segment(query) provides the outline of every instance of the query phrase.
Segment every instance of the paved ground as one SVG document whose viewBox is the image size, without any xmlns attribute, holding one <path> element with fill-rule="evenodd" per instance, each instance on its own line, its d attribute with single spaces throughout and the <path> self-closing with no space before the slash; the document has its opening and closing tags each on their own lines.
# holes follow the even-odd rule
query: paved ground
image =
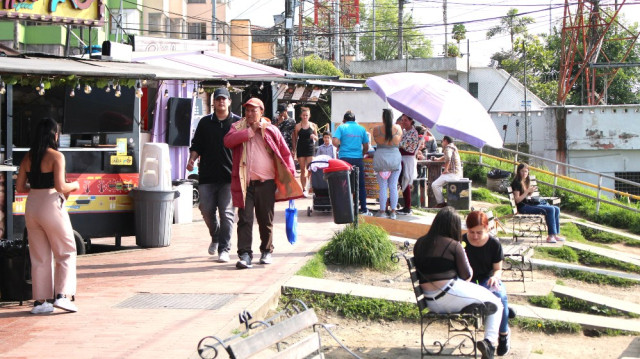
<svg viewBox="0 0 640 359">
<path fill-rule="evenodd" d="M 162 248 L 129 250 L 95 255 L 80 256 L 78 260 L 78 287 L 76 301 L 80 312 L 72 314 L 63 314 L 58 310 L 50 315 L 33 315 L 29 313 L 32 300 L 20 307 L 17 302 L 0 302 L 0 358 L 38 358 L 42 357 L 75 358 L 187 358 L 196 356 L 196 345 L 203 336 L 214 334 L 226 337 L 238 326 L 237 313 L 246 309 L 259 316 L 258 310 L 264 310 L 274 303 L 279 294 L 282 283 L 293 275 L 314 251 L 343 226 L 334 225 L 331 214 L 316 214 L 306 217 L 306 207 L 311 204 L 311 199 L 296 201 L 299 209 L 299 242 L 292 246 L 287 242 L 284 227 L 284 210 L 287 204 L 279 202 L 276 206 L 274 265 L 256 265 L 251 270 L 235 270 L 236 255 L 232 255 L 232 263 L 217 263 L 207 252 L 209 242 L 207 229 L 196 208 L 193 223 L 173 225 L 170 246 Z M 123 246 L 135 246 L 135 237 L 123 238 Z M 231 252 L 235 253 L 237 240 L 234 233 Z M 254 251 L 258 251 L 259 241 L 254 239 Z M 115 243 L 112 239 L 93 242 Z M 256 225 L 253 238 L 258 238 Z"/>
</svg>

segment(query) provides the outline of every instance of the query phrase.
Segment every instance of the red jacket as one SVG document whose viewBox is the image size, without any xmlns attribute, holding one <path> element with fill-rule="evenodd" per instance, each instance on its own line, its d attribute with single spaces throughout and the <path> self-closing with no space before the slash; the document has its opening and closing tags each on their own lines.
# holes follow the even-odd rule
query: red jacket
<svg viewBox="0 0 640 359">
<path fill-rule="evenodd" d="M 302 187 L 295 178 L 295 165 L 288 146 L 280 132 L 276 126 L 270 124 L 267 118 L 260 119 L 269 123 L 264 129 L 264 139 L 267 144 L 274 153 L 274 165 L 276 169 L 276 190 L 275 197 L 276 201 L 281 201 L 303 197 Z M 234 207 L 244 208 L 244 202 L 249 181 L 249 176 L 247 172 L 247 157 L 246 144 L 253 135 L 260 135 L 260 133 L 252 131 L 246 124 L 246 117 L 232 124 L 230 129 L 224 138 L 224 145 L 232 150 L 232 158 L 233 162 L 231 178 L 231 186 L 232 198 Z"/>
</svg>

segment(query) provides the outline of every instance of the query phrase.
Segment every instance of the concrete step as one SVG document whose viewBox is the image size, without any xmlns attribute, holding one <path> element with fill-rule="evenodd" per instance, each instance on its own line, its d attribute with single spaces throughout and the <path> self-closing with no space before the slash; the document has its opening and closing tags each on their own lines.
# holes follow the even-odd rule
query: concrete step
<svg viewBox="0 0 640 359">
<path fill-rule="evenodd" d="M 630 233 L 618 230 L 614 228 L 604 226 L 594 223 L 590 222 L 586 222 L 582 220 L 574 220 L 573 223 L 579 226 L 583 226 L 592 229 L 611 233 L 622 236 L 627 238 L 634 239 L 640 241 L 640 236 Z"/>
<path fill-rule="evenodd" d="M 534 266 L 545 266 L 561 268 L 577 270 L 600 274 L 612 276 L 631 280 L 640 281 L 640 275 L 603 269 L 586 267 L 586 266 L 554 261 L 532 258 L 531 261 Z"/>
<path fill-rule="evenodd" d="M 640 304 L 616 299 L 590 292 L 575 288 L 567 287 L 568 286 L 555 285 L 552 291 L 556 296 L 570 297 L 586 301 L 592 304 L 609 307 L 622 312 L 636 314 L 640 315 Z"/>
<path fill-rule="evenodd" d="M 627 253 L 619 251 L 581 243 L 569 241 L 565 241 L 564 245 L 576 249 L 593 252 L 593 253 L 613 259 L 614 259 L 640 267 L 640 258 L 632 254 Z"/>
</svg>

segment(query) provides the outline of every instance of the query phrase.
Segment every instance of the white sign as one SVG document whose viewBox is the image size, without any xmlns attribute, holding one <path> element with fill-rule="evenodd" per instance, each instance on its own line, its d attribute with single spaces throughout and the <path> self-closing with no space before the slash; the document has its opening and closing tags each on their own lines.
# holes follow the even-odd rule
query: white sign
<svg viewBox="0 0 640 359">
<path fill-rule="evenodd" d="M 218 52 L 218 41 L 212 40 L 191 40 L 175 39 L 148 37 L 135 35 L 133 42 L 134 43 L 133 48 L 135 52 L 163 52 L 170 51 L 174 52 L 191 51 L 209 51 Z"/>
</svg>

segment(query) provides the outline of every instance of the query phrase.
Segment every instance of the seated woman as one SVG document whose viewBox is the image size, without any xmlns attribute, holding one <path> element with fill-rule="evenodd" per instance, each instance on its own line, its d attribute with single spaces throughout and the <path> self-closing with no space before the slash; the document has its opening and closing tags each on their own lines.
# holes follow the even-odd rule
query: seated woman
<svg viewBox="0 0 640 359">
<path fill-rule="evenodd" d="M 518 165 L 514 180 L 512 181 L 511 186 L 518 213 L 523 214 L 541 214 L 545 216 L 548 232 L 548 236 L 546 240 L 549 243 L 555 243 L 558 241 L 564 241 L 565 239 L 559 236 L 559 219 L 560 209 L 556 206 L 545 204 L 533 204 L 529 202 L 531 194 L 539 190 L 534 186 L 530 186 L 529 169 L 528 164 L 522 163 Z"/>
<path fill-rule="evenodd" d="M 483 303 L 487 306 L 488 312 L 485 322 L 485 336 L 484 340 L 476 342 L 477 348 L 482 354 L 482 359 L 491 359 L 494 355 L 495 346 L 498 342 L 498 328 L 500 324 L 503 309 L 501 301 L 488 290 L 469 281 L 472 277 L 472 270 L 464 250 L 460 242 L 461 238 L 461 221 L 456 211 L 450 207 L 444 207 L 436 216 L 427 234 L 418 239 L 414 248 L 414 259 L 423 292 L 427 300 L 429 309 L 437 313 L 453 313 L 458 312 L 470 304 Z"/>
<path fill-rule="evenodd" d="M 462 242 L 468 259 L 473 272 L 471 282 L 476 283 L 486 288 L 502 301 L 503 308 L 499 331 L 498 347 L 496 353 L 499 357 L 505 355 L 509 352 L 509 328 L 508 324 L 509 314 L 508 301 L 505 288 L 501 280 L 502 270 L 502 262 L 504 258 L 502 247 L 498 239 L 489 234 L 488 216 L 483 212 L 477 211 L 471 211 L 466 219 L 467 233 L 462 236 Z"/>
</svg>

